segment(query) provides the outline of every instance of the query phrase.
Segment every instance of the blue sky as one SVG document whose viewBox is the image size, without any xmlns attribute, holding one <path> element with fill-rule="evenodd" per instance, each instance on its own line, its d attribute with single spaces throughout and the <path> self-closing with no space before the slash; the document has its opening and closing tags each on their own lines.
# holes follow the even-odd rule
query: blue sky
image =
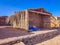
<svg viewBox="0 0 60 45">
<path fill-rule="evenodd" d="M 7 15 L 8 16 L 13 15 L 14 11 L 24 10 L 30 8 L 44 8 L 48 11 L 50 12 L 55 16 L 60 16 L 60 0 L 0 0 L 0 16 L 3 16 Z"/>
</svg>

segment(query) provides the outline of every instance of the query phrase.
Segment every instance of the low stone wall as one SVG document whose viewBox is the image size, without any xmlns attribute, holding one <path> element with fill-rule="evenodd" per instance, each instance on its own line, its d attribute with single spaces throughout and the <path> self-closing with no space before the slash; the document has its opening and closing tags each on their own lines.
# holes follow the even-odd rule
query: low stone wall
<svg viewBox="0 0 60 45">
<path fill-rule="evenodd" d="M 59 31 L 51 31 L 53 32 L 49 32 L 44 34 L 38 34 L 38 35 L 26 38 L 13 41 L 5 44 L 0 44 L 3 45 L 13 45 L 17 43 L 23 42 L 25 45 L 34 45 L 38 43 L 40 43 L 44 41 L 48 40 L 60 34 Z"/>
</svg>

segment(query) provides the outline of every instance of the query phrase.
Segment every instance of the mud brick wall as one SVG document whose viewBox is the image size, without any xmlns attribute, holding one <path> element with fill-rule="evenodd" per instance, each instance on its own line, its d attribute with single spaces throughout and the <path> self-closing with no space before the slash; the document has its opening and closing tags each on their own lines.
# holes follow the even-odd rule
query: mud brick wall
<svg viewBox="0 0 60 45">
<path fill-rule="evenodd" d="M 31 12 L 29 12 L 29 25 L 34 25 L 41 28 L 51 28 L 50 23 L 51 22 L 50 15 L 44 15 Z"/>
<path fill-rule="evenodd" d="M 50 26 L 51 24 L 51 28 L 56 28 L 57 24 L 57 19 L 53 16 L 50 17 L 51 21 L 50 24 L 51 22 Z"/>
<path fill-rule="evenodd" d="M 58 25 L 59 25 L 58 28 L 60 28 L 60 17 L 57 17 Z"/>
<path fill-rule="evenodd" d="M 13 17 L 13 22 L 12 23 L 14 28 L 20 28 L 28 30 L 29 25 L 28 27 L 29 24 L 28 23 L 29 20 L 27 19 L 29 18 L 28 15 L 28 11 L 26 10 L 24 11 L 16 12 Z"/>
<path fill-rule="evenodd" d="M 49 28 L 51 28 L 50 25 L 50 20 L 51 20 L 49 15 L 42 15 L 43 22 L 42 26 L 43 24 L 43 28 L 51 29 Z"/>
<path fill-rule="evenodd" d="M 0 16 L 0 26 L 3 25 L 7 25 L 7 24 L 6 20 L 8 16 Z"/>
<path fill-rule="evenodd" d="M 42 22 L 43 24 L 42 19 L 42 18 L 40 14 L 35 13 L 31 12 L 29 12 L 29 25 L 32 25 L 42 28 Z"/>
</svg>

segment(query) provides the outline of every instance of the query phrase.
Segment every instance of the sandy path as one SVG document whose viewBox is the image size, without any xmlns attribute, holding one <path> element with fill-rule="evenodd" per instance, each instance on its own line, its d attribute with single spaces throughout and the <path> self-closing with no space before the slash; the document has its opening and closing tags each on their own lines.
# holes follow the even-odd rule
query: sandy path
<svg viewBox="0 0 60 45">
<path fill-rule="evenodd" d="M 30 37 L 35 36 L 39 34 L 43 34 L 48 32 L 57 31 L 55 30 L 49 30 L 47 31 L 39 31 L 33 32 L 31 33 L 35 33 L 34 34 L 21 36 L 15 37 L 10 38 L 0 39 L 0 44 L 7 43 L 11 41 L 21 39 Z"/>
<path fill-rule="evenodd" d="M 49 40 L 45 41 L 41 43 L 35 44 L 38 45 L 60 45 L 60 35 L 57 36 Z"/>
</svg>

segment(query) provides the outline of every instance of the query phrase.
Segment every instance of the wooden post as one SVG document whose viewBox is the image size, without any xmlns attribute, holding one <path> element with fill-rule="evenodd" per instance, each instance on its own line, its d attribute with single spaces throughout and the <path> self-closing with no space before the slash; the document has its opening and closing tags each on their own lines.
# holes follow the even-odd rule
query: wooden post
<svg viewBox="0 0 60 45">
<path fill-rule="evenodd" d="M 29 11 L 25 10 L 25 28 L 27 31 L 29 26 L 28 22 L 29 18 L 28 20 L 28 12 Z"/>
<path fill-rule="evenodd" d="M 23 28 L 25 28 L 25 16 L 24 11 L 22 14 L 23 18 L 22 16 L 23 20 L 22 19 L 23 23 L 22 21 L 23 24 Z"/>
<path fill-rule="evenodd" d="M 21 25 L 21 29 L 22 27 L 22 12 L 21 15 L 21 24 L 20 22 Z"/>
</svg>

